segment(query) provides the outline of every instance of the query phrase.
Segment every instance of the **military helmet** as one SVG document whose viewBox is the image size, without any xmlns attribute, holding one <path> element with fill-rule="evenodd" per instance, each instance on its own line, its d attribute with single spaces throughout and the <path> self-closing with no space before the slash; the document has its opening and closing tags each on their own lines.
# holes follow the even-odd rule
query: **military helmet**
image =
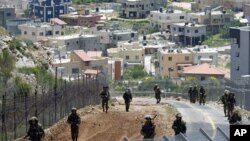
<svg viewBox="0 0 250 141">
<path fill-rule="evenodd" d="M 177 113 L 176 116 L 176 118 L 182 118 L 182 117 L 181 113 Z"/>
<path fill-rule="evenodd" d="M 29 119 L 31 121 L 38 121 L 38 118 L 34 116 Z"/>
<path fill-rule="evenodd" d="M 73 106 L 72 111 L 77 111 L 77 109 L 78 108 L 74 107 Z"/>
<path fill-rule="evenodd" d="M 155 84 L 155 86 L 158 86 L 158 84 Z"/>
<path fill-rule="evenodd" d="M 150 115 L 146 115 L 145 114 L 144 119 L 149 120 L 147 119 L 152 120 L 152 116 Z"/>
<path fill-rule="evenodd" d="M 229 94 L 230 91 L 229 90 L 225 90 L 224 92 L 225 94 Z"/>
</svg>

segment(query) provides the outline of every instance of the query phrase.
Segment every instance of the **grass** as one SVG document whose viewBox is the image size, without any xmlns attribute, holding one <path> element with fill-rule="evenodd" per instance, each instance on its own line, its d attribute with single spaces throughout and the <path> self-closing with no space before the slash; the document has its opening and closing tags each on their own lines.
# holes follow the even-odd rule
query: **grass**
<svg viewBox="0 0 250 141">
<path fill-rule="evenodd" d="M 211 47 L 217 47 L 230 45 L 230 39 L 227 39 L 221 38 L 221 34 L 217 34 L 213 35 L 207 36 L 207 38 L 204 42 L 203 40 L 203 44 L 207 45 Z"/>
<path fill-rule="evenodd" d="M 173 113 L 174 115 L 178 113 L 177 109 L 173 106 L 171 105 L 167 105 L 169 106 L 164 106 L 165 109 L 167 113 Z"/>
<path fill-rule="evenodd" d="M 225 66 L 225 68 L 230 69 L 231 63 L 227 63 Z"/>
</svg>

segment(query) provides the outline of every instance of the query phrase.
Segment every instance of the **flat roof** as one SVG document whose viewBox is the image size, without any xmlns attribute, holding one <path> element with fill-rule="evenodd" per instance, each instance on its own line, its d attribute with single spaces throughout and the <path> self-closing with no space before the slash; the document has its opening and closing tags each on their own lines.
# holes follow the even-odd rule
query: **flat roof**
<svg viewBox="0 0 250 141">
<path fill-rule="evenodd" d="M 70 35 L 67 35 L 55 37 L 51 37 L 50 39 L 57 39 L 62 40 L 75 38 L 82 37 L 97 37 L 97 35 L 88 34 L 88 35 L 85 34 L 80 36 L 80 34 L 74 34 Z"/>
<path fill-rule="evenodd" d="M 162 12 L 158 11 L 160 10 L 154 10 L 156 11 L 151 11 L 152 13 L 156 13 L 169 14 L 183 14 L 181 13 L 185 14 L 185 12 L 180 10 L 173 10 L 173 13 L 167 12 L 167 10 L 165 10 Z"/>
<path fill-rule="evenodd" d="M 192 53 L 190 51 L 186 49 L 162 49 L 160 52 L 164 54 L 182 54 L 187 53 L 185 54 L 190 53 Z M 174 52 L 169 52 L 169 50 L 172 50 Z M 179 52 L 177 51 L 179 50 Z"/>
<path fill-rule="evenodd" d="M 206 26 L 202 24 L 198 24 L 188 23 L 186 26 L 191 27 L 204 27 Z M 187 23 L 173 23 L 173 25 L 184 26 L 186 25 L 185 24 Z M 194 26 L 191 25 L 193 24 Z"/>
</svg>

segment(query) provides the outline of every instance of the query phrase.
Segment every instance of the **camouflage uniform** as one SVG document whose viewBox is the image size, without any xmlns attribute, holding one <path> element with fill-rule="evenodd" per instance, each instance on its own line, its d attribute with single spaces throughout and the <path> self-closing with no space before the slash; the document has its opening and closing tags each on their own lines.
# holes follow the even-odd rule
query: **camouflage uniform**
<svg viewBox="0 0 250 141">
<path fill-rule="evenodd" d="M 100 95 L 102 99 L 102 104 L 103 112 L 105 112 L 105 110 L 107 114 L 108 108 L 109 108 L 108 103 L 110 96 L 107 85 L 106 87 L 103 87 L 103 90 L 100 94 Z"/>
<path fill-rule="evenodd" d="M 159 87 L 157 87 L 157 89 L 155 91 L 155 97 L 157 101 L 157 104 L 160 103 L 161 99 L 161 91 Z"/>
<path fill-rule="evenodd" d="M 26 136 L 24 138 L 30 137 L 29 138 L 29 140 L 34 141 L 41 141 L 44 136 L 45 136 L 45 132 L 44 132 L 43 128 L 39 122 L 38 124 L 38 119 L 36 117 L 32 117 L 29 121 L 30 126 Z"/>
<path fill-rule="evenodd" d="M 68 116 L 67 122 L 70 124 L 71 124 L 71 137 L 73 141 L 77 141 L 78 136 L 79 132 L 79 128 L 81 121 L 81 120 L 79 116 L 76 112 L 76 108 L 72 108 L 72 112 L 71 115 Z"/>
<path fill-rule="evenodd" d="M 229 123 L 232 124 L 241 124 L 242 118 L 239 112 L 240 111 L 234 111 L 231 117 L 229 117 Z"/>
<path fill-rule="evenodd" d="M 228 110 L 228 92 L 229 91 L 225 90 L 224 94 L 220 99 L 221 103 L 222 101 L 225 118 L 226 117 L 229 115 Z"/>
<path fill-rule="evenodd" d="M 196 100 L 198 100 L 198 91 L 196 85 L 193 89 L 192 94 L 193 92 L 193 103 L 196 103 Z"/>
<path fill-rule="evenodd" d="M 190 103 L 193 103 L 193 99 L 194 95 L 193 97 L 192 87 L 190 87 L 188 91 L 188 94 L 190 99 Z"/>
<path fill-rule="evenodd" d="M 228 100 L 228 111 L 229 117 L 233 114 L 235 103 L 236 105 L 236 101 L 235 98 L 234 93 L 229 93 Z"/>
<path fill-rule="evenodd" d="M 205 101 L 206 97 L 205 89 L 202 87 L 204 86 L 201 86 L 200 91 L 200 97 L 199 102 L 201 106 L 201 104 L 205 105 L 205 104 L 206 99 Z"/>
<path fill-rule="evenodd" d="M 130 103 L 132 100 L 132 95 L 130 91 L 130 90 L 127 89 L 123 95 L 123 98 L 125 102 L 125 107 L 127 113 L 129 111 Z"/>
<path fill-rule="evenodd" d="M 150 116 L 145 116 L 146 121 L 144 125 L 143 125 L 141 129 L 141 133 L 144 137 L 144 139 L 153 139 L 156 133 L 155 132 L 155 126 L 153 122 L 152 121 L 152 117 Z"/>
<path fill-rule="evenodd" d="M 175 133 L 175 135 L 177 135 L 181 133 L 185 134 L 186 132 L 186 124 L 182 119 L 182 117 L 180 113 L 179 112 L 176 116 L 176 120 L 173 122 L 172 129 L 174 129 Z"/>
</svg>

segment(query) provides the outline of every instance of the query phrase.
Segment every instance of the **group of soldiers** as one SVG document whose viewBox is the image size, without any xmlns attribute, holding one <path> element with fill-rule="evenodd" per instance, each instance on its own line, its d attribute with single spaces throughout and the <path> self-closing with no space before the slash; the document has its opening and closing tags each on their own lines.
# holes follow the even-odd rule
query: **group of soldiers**
<svg viewBox="0 0 250 141">
<path fill-rule="evenodd" d="M 190 87 L 188 91 L 188 93 L 190 100 L 191 103 L 196 103 L 196 101 L 199 101 L 199 104 L 202 105 L 202 104 L 205 105 L 206 101 L 206 99 L 207 95 L 205 90 L 203 86 L 200 86 L 199 92 L 197 86 L 193 86 L 195 87 Z"/>
<path fill-rule="evenodd" d="M 235 94 L 234 93 L 229 91 L 230 90 L 225 90 L 223 95 L 220 98 L 218 102 L 221 102 L 223 104 L 223 108 L 225 117 L 228 117 L 229 123 L 232 124 L 240 124 L 241 120 L 241 116 L 238 110 L 235 110 L 236 101 L 235 96 Z"/>
</svg>

